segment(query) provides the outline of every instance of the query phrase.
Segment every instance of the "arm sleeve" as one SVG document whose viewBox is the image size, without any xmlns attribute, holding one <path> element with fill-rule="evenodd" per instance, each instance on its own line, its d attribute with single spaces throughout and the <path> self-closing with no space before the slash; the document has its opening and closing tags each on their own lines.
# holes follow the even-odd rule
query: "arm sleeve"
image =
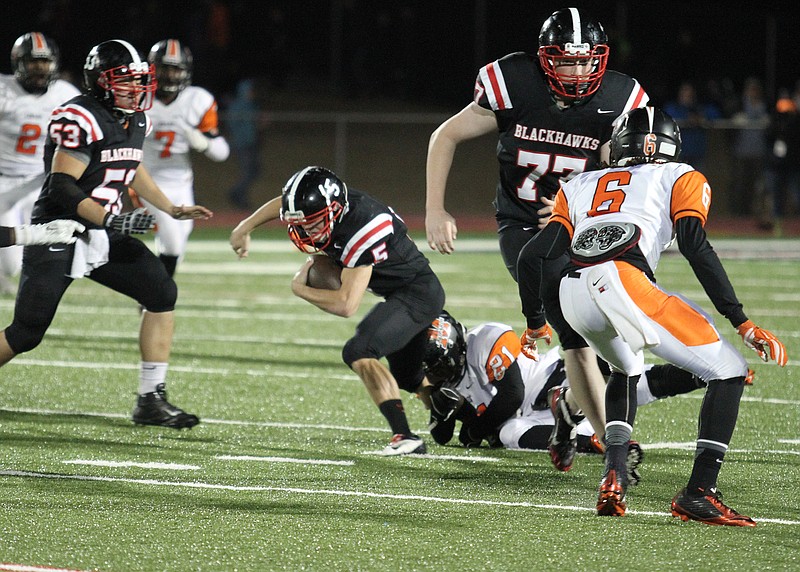
<svg viewBox="0 0 800 572">
<path fill-rule="evenodd" d="M 77 180 L 69 174 L 55 172 L 51 174 L 47 184 L 48 194 L 50 198 L 62 205 L 70 209 L 73 214 L 77 212 L 77 208 L 79 203 L 89 196 L 77 185 Z"/>
<path fill-rule="evenodd" d="M 706 233 L 699 218 L 692 216 L 688 216 L 679 219 L 676 223 L 676 231 L 679 250 L 688 261 L 694 273 L 718 312 L 730 321 L 733 327 L 737 327 L 747 320 L 742 304 L 738 300 L 728 276 L 717 255 L 708 241 Z"/>
<path fill-rule="evenodd" d="M 492 433 L 504 422 L 514 415 L 522 404 L 524 396 L 524 384 L 518 363 L 515 361 L 506 371 L 502 379 L 496 381 L 492 384 L 496 387 L 497 392 L 486 409 L 478 416 L 470 418 L 467 422 L 470 436 L 476 438 L 484 438 Z"/>
<path fill-rule="evenodd" d="M 224 137 L 217 135 L 210 138 L 208 146 L 204 152 L 207 157 L 213 161 L 218 162 L 226 161 L 230 153 L 229 145 Z"/>
<path fill-rule="evenodd" d="M 543 260 L 556 258 L 566 251 L 570 243 L 570 235 L 568 229 L 558 221 L 552 221 L 524 246 L 520 253 L 517 263 L 517 279 L 523 314 L 526 318 L 528 328 L 536 329 L 545 325 L 544 307 L 541 297 L 542 266 Z"/>
</svg>

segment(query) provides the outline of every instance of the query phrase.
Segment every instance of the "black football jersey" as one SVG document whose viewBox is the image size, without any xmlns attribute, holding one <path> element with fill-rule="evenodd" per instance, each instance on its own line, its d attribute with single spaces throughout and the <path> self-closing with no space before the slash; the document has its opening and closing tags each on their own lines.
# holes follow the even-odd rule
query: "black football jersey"
<svg viewBox="0 0 800 572">
<path fill-rule="evenodd" d="M 408 284 L 421 272 L 429 269 L 429 262 L 408 235 L 406 224 L 392 209 L 365 193 L 354 189 L 348 189 L 348 206 L 341 219 L 333 228 L 331 241 L 323 251 L 344 267 L 351 268 L 359 266 L 372 265 L 373 269 L 368 288 L 375 294 L 386 296 Z"/>
<path fill-rule="evenodd" d="M 499 130 L 497 153 L 499 164 L 499 179 L 495 204 L 498 218 L 533 223 L 539 220 L 535 212 L 543 207 L 540 197 L 553 198 L 562 181 L 567 181 L 582 172 L 599 168 L 601 146 L 610 139 L 613 122 L 623 113 L 646 104 L 649 98 L 636 80 L 618 72 L 606 71 L 599 90 L 586 100 L 566 108 L 558 107 L 550 94 L 546 80 L 535 56 L 520 52 L 510 54 L 481 68 L 476 79 L 474 101 L 479 105 L 494 112 Z"/>
<path fill-rule="evenodd" d="M 54 109 L 51 115 L 44 153 L 46 179 L 41 193 L 34 207 L 32 222 L 42 222 L 60 218 L 76 218 L 92 229 L 97 226 L 80 218 L 68 208 L 50 197 L 48 191 L 52 158 L 57 146 L 87 163 L 87 168 L 77 183 L 82 190 L 109 211 L 116 214 L 121 211 L 123 204 L 122 199 L 128 188 L 142 159 L 142 148 L 145 136 L 150 127 L 149 120 L 143 112 L 132 113 L 123 122 L 95 98 L 87 95 L 79 95 Z"/>
</svg>

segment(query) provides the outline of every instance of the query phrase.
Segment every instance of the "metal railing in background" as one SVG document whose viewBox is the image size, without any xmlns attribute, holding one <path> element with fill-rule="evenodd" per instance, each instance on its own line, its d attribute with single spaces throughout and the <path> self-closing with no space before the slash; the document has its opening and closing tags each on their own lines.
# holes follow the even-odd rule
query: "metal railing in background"
<svg viewBox="0 0 800 572">
<path fill-rule="evenodd" d="M 257 120 L 265 126 L 261 154 L 261 175 L 252 190 L 252 203 L 257 204 L 278 194 L 283 184 L 292 173 L 306 165 L 317 164 L 331 168 L 353 187 L 363 189 L 387 202 L 403 214 L 423 214 L 425 199 L 425 162 L 430 135 L 449 115 L 438 113 L 401 113 L 330 111 L 263 111 Z M 496 135 L 491 134 L 459 145 L 448 182 L 447 207 L 453 212 L 492 217 L 494 212 L 492 205 L 497 180 Z M 737 132 L 762 129 L 765 125 L 733 119 L 725 119 L 707 123 L 708 148 L 704 171 L 712 185 L 716 213 L 736 213 L 730 199 L 737 171 L 737 159 L 734 153 L 734 140 Z M 237 171 L 234 157 L 224 163 L 211 163 L 200 156 L 195 163 L 197 191 L 210 206 L 225 206 L 225 190 L 236 179 Z M 226 117 L 223 112 L 220 121 L 224 132 Z"/>
</svg>

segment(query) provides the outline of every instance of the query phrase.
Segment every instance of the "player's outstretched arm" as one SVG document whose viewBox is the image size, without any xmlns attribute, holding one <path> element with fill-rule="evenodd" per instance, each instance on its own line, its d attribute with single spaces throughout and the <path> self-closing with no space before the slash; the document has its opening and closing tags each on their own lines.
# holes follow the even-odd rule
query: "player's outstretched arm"
<svg viewBox="0 0 800 572">
<path fill-rule="evenodd" d="M 426 236 L 430 248 L 444 254 L 451 254 L 455 249 L 455 242 L 457 235 L 457 228 L 455 220 L 445 209 L 445 191 L 456 148 L 459 143 L 497 130 L 497 124 L 494 113 L 481 107 L 474 103 L 470 104 L 440 125 L 430 137 L 426 165 Z"/>
<path fill-rule="evenodd" d="M 272 199 L 260 207 L 248 217 L 239 222 L 232 232 L 229 241 L 232 248 L 239 258 L 243 258 L 247 257 L 250 246 L 250 233 L 259 226 L 280 217 L 280 210 L 282 197 L 279 196 Z"/>
</svg>

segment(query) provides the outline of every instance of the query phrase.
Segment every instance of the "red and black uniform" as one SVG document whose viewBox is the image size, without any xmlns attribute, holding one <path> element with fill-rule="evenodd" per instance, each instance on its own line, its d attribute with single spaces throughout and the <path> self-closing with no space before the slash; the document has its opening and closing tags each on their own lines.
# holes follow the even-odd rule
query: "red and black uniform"
<svg viewBox="0 0 800 572">
<path fill-rule="evenodd" d="M 348 206 L 341 219 L 333 228 L 331 239 L 324 252 L 344 267 L 373 266 L 368 289 L 385 300 L 373 307 L 358 325 L 354 336 L 345 345 L 342 352 L 344 362 L 349 366 L 358 359 L 386 357 L 391 371 L 402 389 L 413 393 L 423 379 L 422 360 L 427 329 L 443 309 L 445 298 L 444 290 L 425 257 L 408 235 L 406 224 L 394 211 L 365 193 L 350 188 L 348 195 Z"/>
<path fill-rule="evenodd" d="M 649 98 L 637 81 L 629 76 L 610 70 L 605 72 L 600 88 L 592 96 L 565 108 L 558 107 L 550 92 L 546 79 L 535 56 L 517 51 L 482 67 L 476 79 L 474 101 L 483 108 L 493 111 L 498 124 L 499 138 L 497 150 L 499 173 L 495 204 L 500 237 L 501 250 L 509 272 L 516 278 L 516 261 L 520 248 L 536 233 L 538 221 L 537 210 L 542 209 L 541 196 L 553 199 L 561 183 L 584 171 L 600 168 L 600 147 L 610 139 L 613 121 L 623 113 L 646 104 Z M 511 229 L 525 229 L 527 240 L 506 240 L 503 235 Z"/>
<path fill-rule="evenodd" d="M 149 123 L 144 113 L 138 112 L 123 117 L 88 95 L 80 95 L 53 110 L 49 124 L 45 156 L 46 179 L 32 214 L 32 223 L 42 223 L 57 219 L 76 219 L 92 230 L 100 227 L 77 216 L 75 199 L 60 193 L 52 183 L 51 163 L 56 147 L 87 164 L 85 173 L 75 182 L 84 193 L 113 213 L 119 213 L 122 207 L 122 198 L 133 178 L 142 158 L 142 146 Z M 7 342 L 15 353 L 29 351 L 38 345 L 54 316 L 61 298 L 72 281 L 70 277 L 75 245 L 25 246 L 19 291 L 16 300 L 14 320 L 6 331 Z M 87 277 L 134 299 L 150 312 L 173 311 L 177 295 L 177 287 L 155 255 L 140 240 L 107 229 L 109 241 L 108 262 L 94 269 Z"/>
<path fill-rule="evenodd" d="M 518 51 L 482 67 L 476 79 L 474 101 L 479 105 L 494 112 L 498 126 L 499 138 L 497 149 L 499 175 L 495 203 L 500 248 L 505 264 L 512 277 L 517 281 L 517 263 L 520 251 L 538 232 L 538 210 L 543 208 L 541 197 L 553 198 L 562 183 L 585 171 L 600 168 L 600 147 L 610 140 L 613 122 L 623 113 L 646 104 L 649 98 L 638 82 L 629 76 L 610 70 L 605 72 L 599 89 L 592 95 L 565 108 L 560 107 L 552 96 L 536 57 Z M 567 256 L 545 263 L 542 292 L 549 322 L 558 333 L 562 346 L 568 349 L 586 346 L 585 342 L 573 332 L 561 315 L 557 290 L 562 268 L 568 261 Z"/>
</svg>

